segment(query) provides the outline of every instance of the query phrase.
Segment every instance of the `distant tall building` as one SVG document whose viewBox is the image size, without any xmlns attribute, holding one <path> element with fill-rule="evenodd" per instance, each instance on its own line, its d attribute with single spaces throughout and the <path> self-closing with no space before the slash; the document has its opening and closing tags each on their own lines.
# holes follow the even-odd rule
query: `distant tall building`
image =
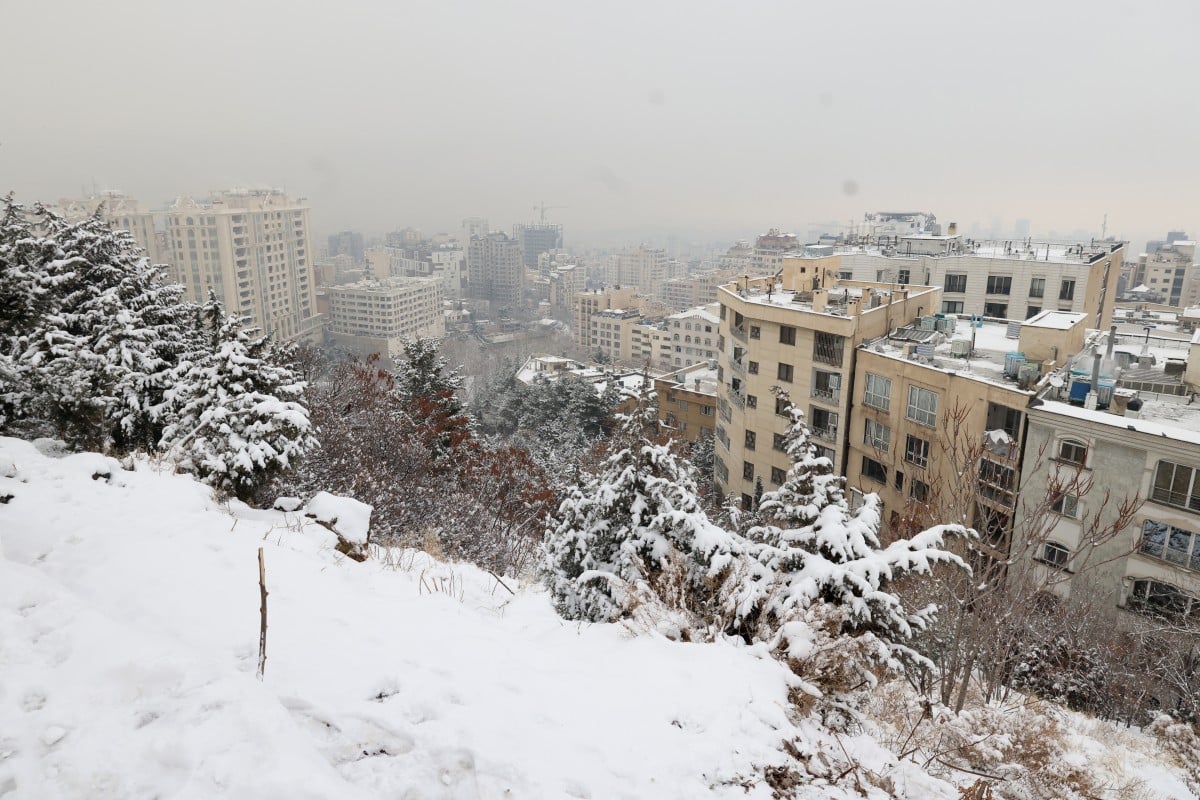
<svg viewBox="0 0 1200 800">
<path fill-rule="evenodd" d="M 525 284 L 525 267 L 520 243 L 500 231 L 480 236 L 473 236 L 470 240 L 467 251 L 468 291 L 471 297 L 488 300 L 501 307 L 516 307 L 522 303 Z"/>
<path fill-rule="evenodd" d="M 316 310 L 309 207 L 277 190 L 252 191 L 241 190 L 218 193 L 206 204 L 182 197 L 164 212 L 175 277 L 184 285 L 191 300 L 202 303 L 212 289 L 230 314 L 237 314 L 277 340 L 289 341 L 315 337 L 321 320 Z"/>
<path fill-rule="evenodd" d="M 363 263 L 364 257 L 364 245 L 362 233 L 350 231 L 344 231 L 328 237 L 328 256 L 332 258 L 344 254 L 350 256 L 357 265 Z"/>
<path fill-rule="evenodd" d="M 469 217 L 462 220 L 461 231 L 461 240 L 465 247 L 473 237 L 483 237 L 490 233 L 488 219 L 480 217 Z"/>
<path fill-rule="evenodd" d="M 152 212 L 141 207 L 137 201 L 118 191 L 110 190 L 86 198 L 60 200 L 57 209 L 68 220 L 77 221 L 91 216 L 98 212 L 113 229 L 129 231 L 153 264 L 164 264 L 168 254 L 161 248 Z"/>
<path fill-rule="evenodd" d="M 623 251 L 617 258 L 614 284 L 635 286 L 643 296 L 657 299 L 662 297 L 663 291 L 670 274 L 670 266 L 665 250 L 656 249 L 640 246 Z"/>
<path fill-rule="evenodd" d="M 563 248 L 563 242 L 562 225 L 548 223 L 539 224 L 519 224 L 514 226 L 514 236 L 520 244 L 523 253 L 524 265 L 530 269 L 536 269 L 538 265 L 538 256 L 544 253 Z"/>
</svg>

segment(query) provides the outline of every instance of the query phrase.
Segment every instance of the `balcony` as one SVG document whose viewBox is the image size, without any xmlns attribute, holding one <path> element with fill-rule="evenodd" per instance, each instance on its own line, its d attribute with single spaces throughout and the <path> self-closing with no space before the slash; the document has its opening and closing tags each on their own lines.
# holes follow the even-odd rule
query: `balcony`
<svg viewBox="0 0 1200 800">
<path fill-rule="evenodd" d="M 837 427 L 811 427 L 811 433 L 814 438 L 836 443 L 838 431 Z"/>
<path fill-rule="evenodd" d="M 811 391 L 811 397 L 817 399 L 825 401 L 832 404 L 837 404 L 840 399 L 840 390 L 833 388 L 822 388 L 814 386 Z"/>
</svg>

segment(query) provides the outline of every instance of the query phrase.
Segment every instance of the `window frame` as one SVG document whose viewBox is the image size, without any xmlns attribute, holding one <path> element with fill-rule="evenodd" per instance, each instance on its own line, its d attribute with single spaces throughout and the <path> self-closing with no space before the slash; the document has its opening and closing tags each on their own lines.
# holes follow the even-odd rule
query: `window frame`
<svg viewBox="0 0 1200 800">
<path fill-rule="evenodd" d="M 1058 452 L 1056 458 L 1057 462 L 1086 468 L 1089 448 L 1086 443 L 1074 438 L 1064 438 L 1059 441 Z M 1079 458 L 1069 457 L 1063 453 L 1068 447 L 1083 451 Z"/>
<path fill-rule="evenodd" d="M 795 372 L 794 365 L 784 362 L 778 362 L 777 371 L 777 380 L 787 383 L 790 383 L 794 382 L 794 374 Z"/>
<path fill-rule="evenodd" d="M 906 438 L 904 456 L 904 461 L 920 469 L 924 470 L 928 468 L 930 452 L 930 441 L 907 433 Z"/>
<path fill-rule="evenodd" d="M 1044 543 L 1042 549 L 1037 558 L 1038 561 L 1055 569 L 1066 571 L 1070 560 L 1071 554 L 1068 548 L 1056 541 L 1050 540 Z M 1053 556 L 1050 555 L 1052 548 L 1054 552 Z"/>
<path fill-rule="evenodd" d="M 1051 512 L 1063 517 L 1071 519 L 1079 519 L 1079 496 L 1069 492 L 1062 492 L 1052 499 L 1050 507 Z"/>
<path fill-rule="evenodd" d="M 891 428 L 882 422 L 868 418 L 864 422 L 864 431 L 863 444 L 881 453 L 889 453 Z"/>
<path fill-rule="evenodd" d="M 864 391 L 863 404 L 868 407 L 885 412 L 890 411 L 890 401 L 892 389 L 892 380 L 886 377 L 867 372 L 864 384 Z M 881 393 L 872 391 L 873 384 L 877 390 L 882 382 L 884 391 Z"/>
<path fill-rule="evenodd" d="M 944 277 L 943 291 L 949 293 L 954 293 L 959 294 L 966 293 L 968 280 L 968 273 L 947 273 Z M 952 288 L 952 279 L 955 279 L 953 286 L 961 286 L 961 288 Z M 961 281 L 956 280 L 961 278 Z"/>
<path fill-rule="evenodd" d="M 915 384 L 910 384 L 908 394 L 905 413 L 906 419 L 932 429 L 936 429 L 938 409 L 940 399 L 938 393 Z M 923 408 L 920 400 L 925 397 L 932 398 L 931 408 Z M 916 401 L 914 404 L 914 392 Z"/>
<path fill-rule="evenodd" d="M 779 343 L 791 346 L 795 346 L 796 342 L 797 327 L 785 325 L 780 325 L 779 334 Z"/>
<path fill-rule="evenodd" d="M 885 486 L 888 484 L 887 475 L 887 468 L 883 463 L 864 455 L 862 458 L 862 466 L 861 473 L 864 478 Z M 876 471 L 872 467 L 878 468 Z M 878 470 L 878 475 L 874 474 Z"/>
<path fill-rule="evenodd" d="M 1012 275 L 988 274 L 985 290 L 985 295 L 1011 296 L 1012 292 Z"/>
<path fill-rule="evenodd" d="M 1157 462 L 1151 486 L 1150 500 L 1165 505 L 1192 511 L 1200 511 L 1200 488 L 1197 484 L 1197 474 L 1200 470 L 1193 467 L 1162 459 Z M 1187 470 L 1189 474 L 1186 491 L 1182 493 L 1182 500 L 1177 502 L 1171 498 L 1180 494 L 1176 489 L 1168 487 L 1164 490 L 1160 485 L 1160 477 L 1163 467 L 1169 465 L 1172 469 L 1170 484 L 1173 486 L 1176 482 L 1175 475 L 1181 470 Z"/>
</svg>

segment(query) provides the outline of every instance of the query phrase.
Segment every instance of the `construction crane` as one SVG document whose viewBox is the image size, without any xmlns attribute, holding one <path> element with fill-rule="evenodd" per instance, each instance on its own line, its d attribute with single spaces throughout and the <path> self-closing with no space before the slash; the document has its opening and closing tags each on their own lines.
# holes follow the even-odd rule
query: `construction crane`
<svg viewBox="0 0 1200 800">
<path fill-rule="evenodd" d="M 540 224 L 545 224 L 545 214 L 547 210 L 564 209 L 568 207 L 564 206 L 548 206 L 543 203 L 542 204 L 533 206 L 533 210 L 540 212 Z"/>
</svg>

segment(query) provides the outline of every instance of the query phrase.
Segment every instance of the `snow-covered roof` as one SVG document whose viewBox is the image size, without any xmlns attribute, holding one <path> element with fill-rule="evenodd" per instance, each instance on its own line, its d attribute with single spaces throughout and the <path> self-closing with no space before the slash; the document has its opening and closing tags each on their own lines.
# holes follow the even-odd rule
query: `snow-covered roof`
<svg viewBox="0 0 1200 800">
<path fill-rule="evenodd" d="M 1023 322 L 1023 326 L 1061 330 L 1070 330 L 1089 316 L 1087 313 L 1052 310 L 1046 310 Z"/>
</svg>

